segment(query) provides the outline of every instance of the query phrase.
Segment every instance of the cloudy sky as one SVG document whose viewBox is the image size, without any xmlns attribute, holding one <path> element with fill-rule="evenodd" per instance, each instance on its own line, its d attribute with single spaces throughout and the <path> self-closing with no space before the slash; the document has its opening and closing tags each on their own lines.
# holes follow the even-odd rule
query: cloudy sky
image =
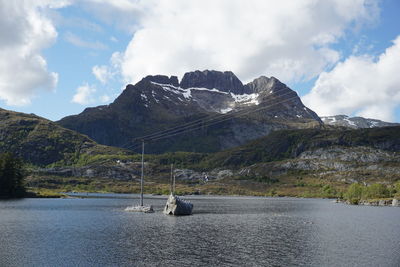
<svg viewBox="0 0 400 267">
<path fill-rule="evenodd" d="M 261 75 L 275 76 L 298 92 L 305 104 L 321 115 L 347 114 L 400 122 L 400 0 L 279 0 L 106 0 L 0 0 L 0 107 L 23 112 L 32 113 L 54 120 L 80 112 L 87 107 L 110 103 L 119 95 L 127 83 L 134 83 L 147 74 L 161 74 L 182 76 L 185 72 L 200 69 L 232 70 L 242 81 L 247 82 Z"/>
</svg>

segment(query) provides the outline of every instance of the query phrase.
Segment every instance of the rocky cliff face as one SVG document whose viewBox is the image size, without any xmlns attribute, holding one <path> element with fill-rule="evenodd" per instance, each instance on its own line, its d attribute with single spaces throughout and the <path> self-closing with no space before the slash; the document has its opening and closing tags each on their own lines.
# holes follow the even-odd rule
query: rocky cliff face
<svg viewBox="0 0 400 267">
<path fill-rule="evenodd" d="M 133 139 L 144 135 L 151 134 L 173 127 L 178 127 L 194 121 L 199 121 L 184 130 L 195 129 L 194 131 L 177 134 L 150 144 L 147 151 L 157 153 L 168 151 L 184 151 L 213 152 L 243 144 L 248 141 L 264 136 L 277 129 L 303 128 L 320 126 L 322 122 L 314 112 L 303 105 L 297 94 L 274 77 L 268 78 L 263 76 L 245 85 L 231 72 L 207 71 L 187 72 L 183 77 L 181 82 L 174 76 L 169 77 L 160 75 L 146 77 L 134 85 L 128 85 L 121 95 L 110 105 L 86 109 L 80 114 L 64 118 L 57 123 L 63 126 L 85 134 L 102 144 L 124 147 L 128 148 L 134 146 Z"/>
<path fill-rule="evenodd" d="M 335 126 L 340 126 L 354 129 L 365 128 L 383 127 L 390 126 L 399 126 L 400 124 L 398 123 L 393 123 L 385 122 L 380 120 L 363 118 L 364 117 L 350 117 L 346 115 L 337 115 L 333 116 L 329 116 L 321 117 L 321 118 L 324 123 L 325 124 Z"/>
<path fill-rule="evenodd" d="M 217 71 L 212 71 L 207 70 L 203 71 L 197 71 L 185 73 L 180 84 L 181 87 L 186 89 L 189 88 L 197 88 L 216 89 L 222 92 L 232 93 L 237 94 L 244 94 L 244 87 L 242 83 L 232 72 L 228 71 L 223 72 Z"/>
</svg>

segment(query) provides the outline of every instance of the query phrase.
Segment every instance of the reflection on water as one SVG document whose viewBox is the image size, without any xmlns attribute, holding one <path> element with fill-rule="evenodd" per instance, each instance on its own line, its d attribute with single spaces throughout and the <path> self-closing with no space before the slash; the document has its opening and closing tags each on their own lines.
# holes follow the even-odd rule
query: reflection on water
<svg viewBox="0 0 400 267">
<path fill-rule="evenodd" d="M 131 195 L 100 195 L 89 195 L 94 198 L 76 199 L 29 199 L 13 201 L 0 201 L 0 266 L 96 266 L 100 265 L 115 266 L 145 266 L 173 264 L 177 266 L 216 266 L 291 266 L 295 265 L 316 266 L 399 266 L 400 262 L 400 209 L 388 207 L 357 207 L 331 203 L 327 200 L 276 198 L 225 197 L 209 197 L 201 196 L 189 198 L 194 205 L 194 215 L 185 217 L 174 217 L 162 215 L 162 209 L 167 197 L 148 197 L 145 204 L 152 204 L 157 213 L 149 214 L 123 212 L 124 208 L 138 200 L 133 200 Z"/>
</svg>

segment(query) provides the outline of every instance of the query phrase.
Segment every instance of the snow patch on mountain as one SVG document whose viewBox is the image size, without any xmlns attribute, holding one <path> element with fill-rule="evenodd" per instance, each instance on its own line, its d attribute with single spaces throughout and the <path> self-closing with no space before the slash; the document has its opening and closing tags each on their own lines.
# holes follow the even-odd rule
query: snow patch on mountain
<svg viewBox="0 0 400 267">
<path fill-rule="evenodd" d="M 141 94 L 142 99 L 146 100 L 147 102 L 148 99 L 146 95 L 145 94 Z"/>
<path fill-rule="evenodd" d="M 259 103 L 258 98 L 259 94 L 255 93 L 251 94 L 245 94 L 239 95 L 231 93 L 232 94 L 230 94 L 236 103 L 249 104 L 253 104 L 258 105 Z"/>
<path fill-rule="evenodd" d="M 221 108 L 220 113 L 224 114 L 229 112 L 233 110 L 233 108 L 229 107 L 228 108 L 222 109 Z"/>
<path fill-rule="evenodd" d="M 357 125 L 352 121 L 348 118 L 344 118 L 343 120 L 351 126 L 353 126 L 357 127 Z"/>
<path fill-rule="evenodd" d="M 170 84 L 164 84 L 151 81 L 152 84 L 159 86 L 165 91 L 178 95 L 178 98 L 180 101 L 189 100 L 199 101 L 199 97 L 198 93 L 196 99 L 194 92 L 201 91 L 219 94 L 226 97 L 226 101 L 224 105 L 223 105 L 215 111 L 223 114 L 231 111 L 235 109 L 235 107 L 240 106 L 247 105 L 245 106 L 254 105 L 259 105 L 259 99 L 258 101 L 259 93 L 245 94 L 235 94 L 231 92 L 230 93 L 219 90 L 215 88 L 211 89 L 198 87 L 183 88 L 179 86 L 175 86 Z M 154 91 L 153 89 L 153 98 L 155 98 Z M 183 95 L 184 99 L 180 97 Z"/>
<path fill-rule="evenodd" d="M 321 119 L 325 124 L 329 125 L 346 127 L 355 129 L 360 128 L 373 128 L 377 127 L 396 126 L 400 125 L 400 124 L 396 123 L 391 123 L 378 120 L 374 119 L 359 117 L 350 117 L 346 115 L 337 115 L 335 116 L 331 116 L 321 117 Z"/>
</svg>

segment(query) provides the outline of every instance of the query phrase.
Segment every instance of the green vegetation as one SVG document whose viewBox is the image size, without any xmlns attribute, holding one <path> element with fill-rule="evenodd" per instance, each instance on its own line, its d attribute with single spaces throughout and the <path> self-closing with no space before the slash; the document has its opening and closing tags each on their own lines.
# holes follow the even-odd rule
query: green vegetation
<svg viewBox="0 0 400 267">
<path fill-rule="evenodd" d="M 393 191 L 391 192 L 387 186 L 379 183 L 372 184 L 368 186 L 364 186 L 357 183 L 352 183 L 348 188 L 344 195 L 345 199 L 351 204 L 357 204 L 361 202 L 359 201 L 366 200 L 370 200 L 383 199 L 391 197 L 394 197 L 395 195 Z M 397 187 L 399 183 L 399 181 L 395 186 Z"/>
<path fill-rule="evenodd" d="M 336 189 L 332 186 L 328 184 L 327 184 L 323 186 L 321 190 L 322 192 L 322 196 L 325 198 L 334 198 L 338 196 L 338 193 Z"/>
<path fill-rule="evenodd" d="M 358 204 L 361 199 L 362 199 L 363 195 L 363 186 L 357 183 L 352 183 L 348 188 L 344 196 L 351 204 Z"/>
<path fill-rule="evenodd" d="M 373 184 L 369 186 L 365 188 L 364 187 L 363 197 L 366 199 L 372 199 L 385 198 L 390 197 L 390 192 L 386 186 L 382 184 Z"/>
<path fill-rule="evenodd" d="M 395 182 L 393 194 L 396 195 L 394 196 L 400 198 L 400 182 L 399 180 L 396 184 Z"/>
<path fill-rule="evenodd" d="M 22 162 L 9 153 L 0 154 L 0 198 L 16 198 L 23 197 L 25 193 L 25 189 L 23 183 L 24 176 L 23 171 Z"/>
</svg>

